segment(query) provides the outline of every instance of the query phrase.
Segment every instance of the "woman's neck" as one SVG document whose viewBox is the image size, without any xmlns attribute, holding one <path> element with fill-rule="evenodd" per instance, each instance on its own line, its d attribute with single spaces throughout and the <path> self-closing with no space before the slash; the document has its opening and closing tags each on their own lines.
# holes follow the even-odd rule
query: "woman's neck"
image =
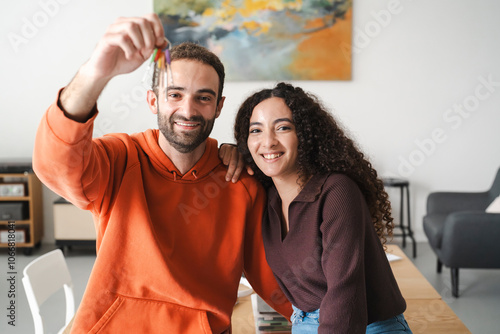
<svg viewBox="0 0 500 334">
<path fill-rule="evenodd" d="M 286 203 L 287 207 L 289 203 L 291 203 L 300 192 L 301 188 L 302 188 L 298 181 L 298 179 L 296 178 L 283 179 L 273 178 L 273 182 L 281 199 L 282 203 Z"/>
<path fill-rule="evenodd" d="M 298 175 L 297 175 L 286 178 L 273 178 L 273 182 L 276 188 L 282 203 L 282 219 L 283 217 L 282 226 L 282 236 L 284 237 L 288 233 L 290 225 L 289 222 L 289 208 L 290 204 L 297 196 L 300 192 L 302 188 L 301 183 L 299 183 Z"/>
</svg>

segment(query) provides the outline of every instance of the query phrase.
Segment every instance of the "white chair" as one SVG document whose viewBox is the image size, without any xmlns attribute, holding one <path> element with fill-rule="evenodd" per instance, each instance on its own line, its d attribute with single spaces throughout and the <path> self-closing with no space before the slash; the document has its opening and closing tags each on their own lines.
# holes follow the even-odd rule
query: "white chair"
<svg viewBox="0 0 500 334">
<path fill-rule="evenodd" d="M 65 324 L 58 332 L 62 333 L 74 316 L 75 308 L 72 280 L 63 254 L 60 249 L 56 249 L 41 256 L 29 263 L 23 271 L 24 276 L 22 280 L 34 321 L 35 330 L 35 334 L 44 334 L 43 320 L 40 314 L 40 306 L 50 297 L 64 287 L 66 306 Z"/>
<path fill-rule="evenodd" d="M 252 287 L 248 281 L 245 277 L 241 277 L 240 282 L 240 287 L 242 284 L 245 288 L 243 289 L 239 289 L 237 295 L 238 298 L 247 297 L 245 296 L 251 295 L 254 291 Z"/>
</svg>

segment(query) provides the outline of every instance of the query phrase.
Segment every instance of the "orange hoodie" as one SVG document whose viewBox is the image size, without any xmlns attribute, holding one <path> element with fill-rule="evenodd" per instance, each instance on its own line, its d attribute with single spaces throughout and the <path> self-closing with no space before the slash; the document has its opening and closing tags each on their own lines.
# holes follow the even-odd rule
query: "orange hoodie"
<svg viewBox="0 0 500 334">
<path fill-rule="evenodd" d="M 265 203 L 265 193 L 257 181 L 245 174 L 236 184 L 224 180 L 226 169 L 219 159 L 216 140 L 208 139 L 205 153 L 190 171 L 182 176 L 158 145 L 158 129 L 132 135 L 114 134 L 92 140 L 93 122 L 97 113 L 85 124 L 68 120 L 57 104 L 52 105 L 42 119 L 36 138 L 33 161 L 33 168 L 44 184 L 79 207 L 92 211 L 97 233 L 97 257 L 84 295 L 73 324 L 72 333 L 229 333 L 231 314 L 236 301 L 239 280 L 243 271 L 257 293 L 278 311 L 289 318 L 292 308 L 283 296 L 265 259 L 261 233 L 261 218 Z"/>
</svg>

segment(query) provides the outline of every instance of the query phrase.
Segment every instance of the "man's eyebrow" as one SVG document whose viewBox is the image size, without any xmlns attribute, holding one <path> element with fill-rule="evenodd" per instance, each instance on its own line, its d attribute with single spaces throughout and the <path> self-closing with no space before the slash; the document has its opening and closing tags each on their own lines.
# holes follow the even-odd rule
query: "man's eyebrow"
<svg viewBox="0 0 500 334">
<path fill-rule="evenodd" d="M 201 89 L 196 92 L 199 93 L 207 93 L 213 95 L 215 98 L 216 96 L 216 92 L 213 90 L 209 88 L 204 88 L 206 89 Z"/>
<path fill-rule="evenodd" d="M 174 90 L 184 91 L 186 89 L 184 88 L 179 86 L 175 86 L 169 85 L 167 87 L 167 91 Z"/>
<path fill-rule="evenodd" d="M 197 90 L 197 93 L 207 93 L 213 95 L 215 98 L 216 96 L 216 92 L 213 90 L 209 88 L 204 88 Z M 187 90 L 183 87 L 179 86 L 173 86 L 169 85 L 167 88 L 167 91 L 176 90 L 180 91 L 184 91 Z"/>
</svg>

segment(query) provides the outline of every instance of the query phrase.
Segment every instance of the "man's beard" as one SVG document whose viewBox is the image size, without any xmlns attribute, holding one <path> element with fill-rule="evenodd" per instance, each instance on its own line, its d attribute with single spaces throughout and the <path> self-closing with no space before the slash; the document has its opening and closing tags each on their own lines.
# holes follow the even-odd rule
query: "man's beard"
<svg viewBox="0 0 500 334">
<path fill-rule="evenodd" d="M 159 129 L 171 146 L 181 153 L 188 153 L 193 151 L 209 137 L 214 125 L 215 118 L 207 120 L 200 116 L 194 116 L 189 119 L 178 116 L 172 116 L 169 120 L 165 115 L 158 113 L 158 125 Z M 197 122 L 199 129 L 186 132 L 174 132 L 175 121 L 192 122 Z"/>
</svg>

